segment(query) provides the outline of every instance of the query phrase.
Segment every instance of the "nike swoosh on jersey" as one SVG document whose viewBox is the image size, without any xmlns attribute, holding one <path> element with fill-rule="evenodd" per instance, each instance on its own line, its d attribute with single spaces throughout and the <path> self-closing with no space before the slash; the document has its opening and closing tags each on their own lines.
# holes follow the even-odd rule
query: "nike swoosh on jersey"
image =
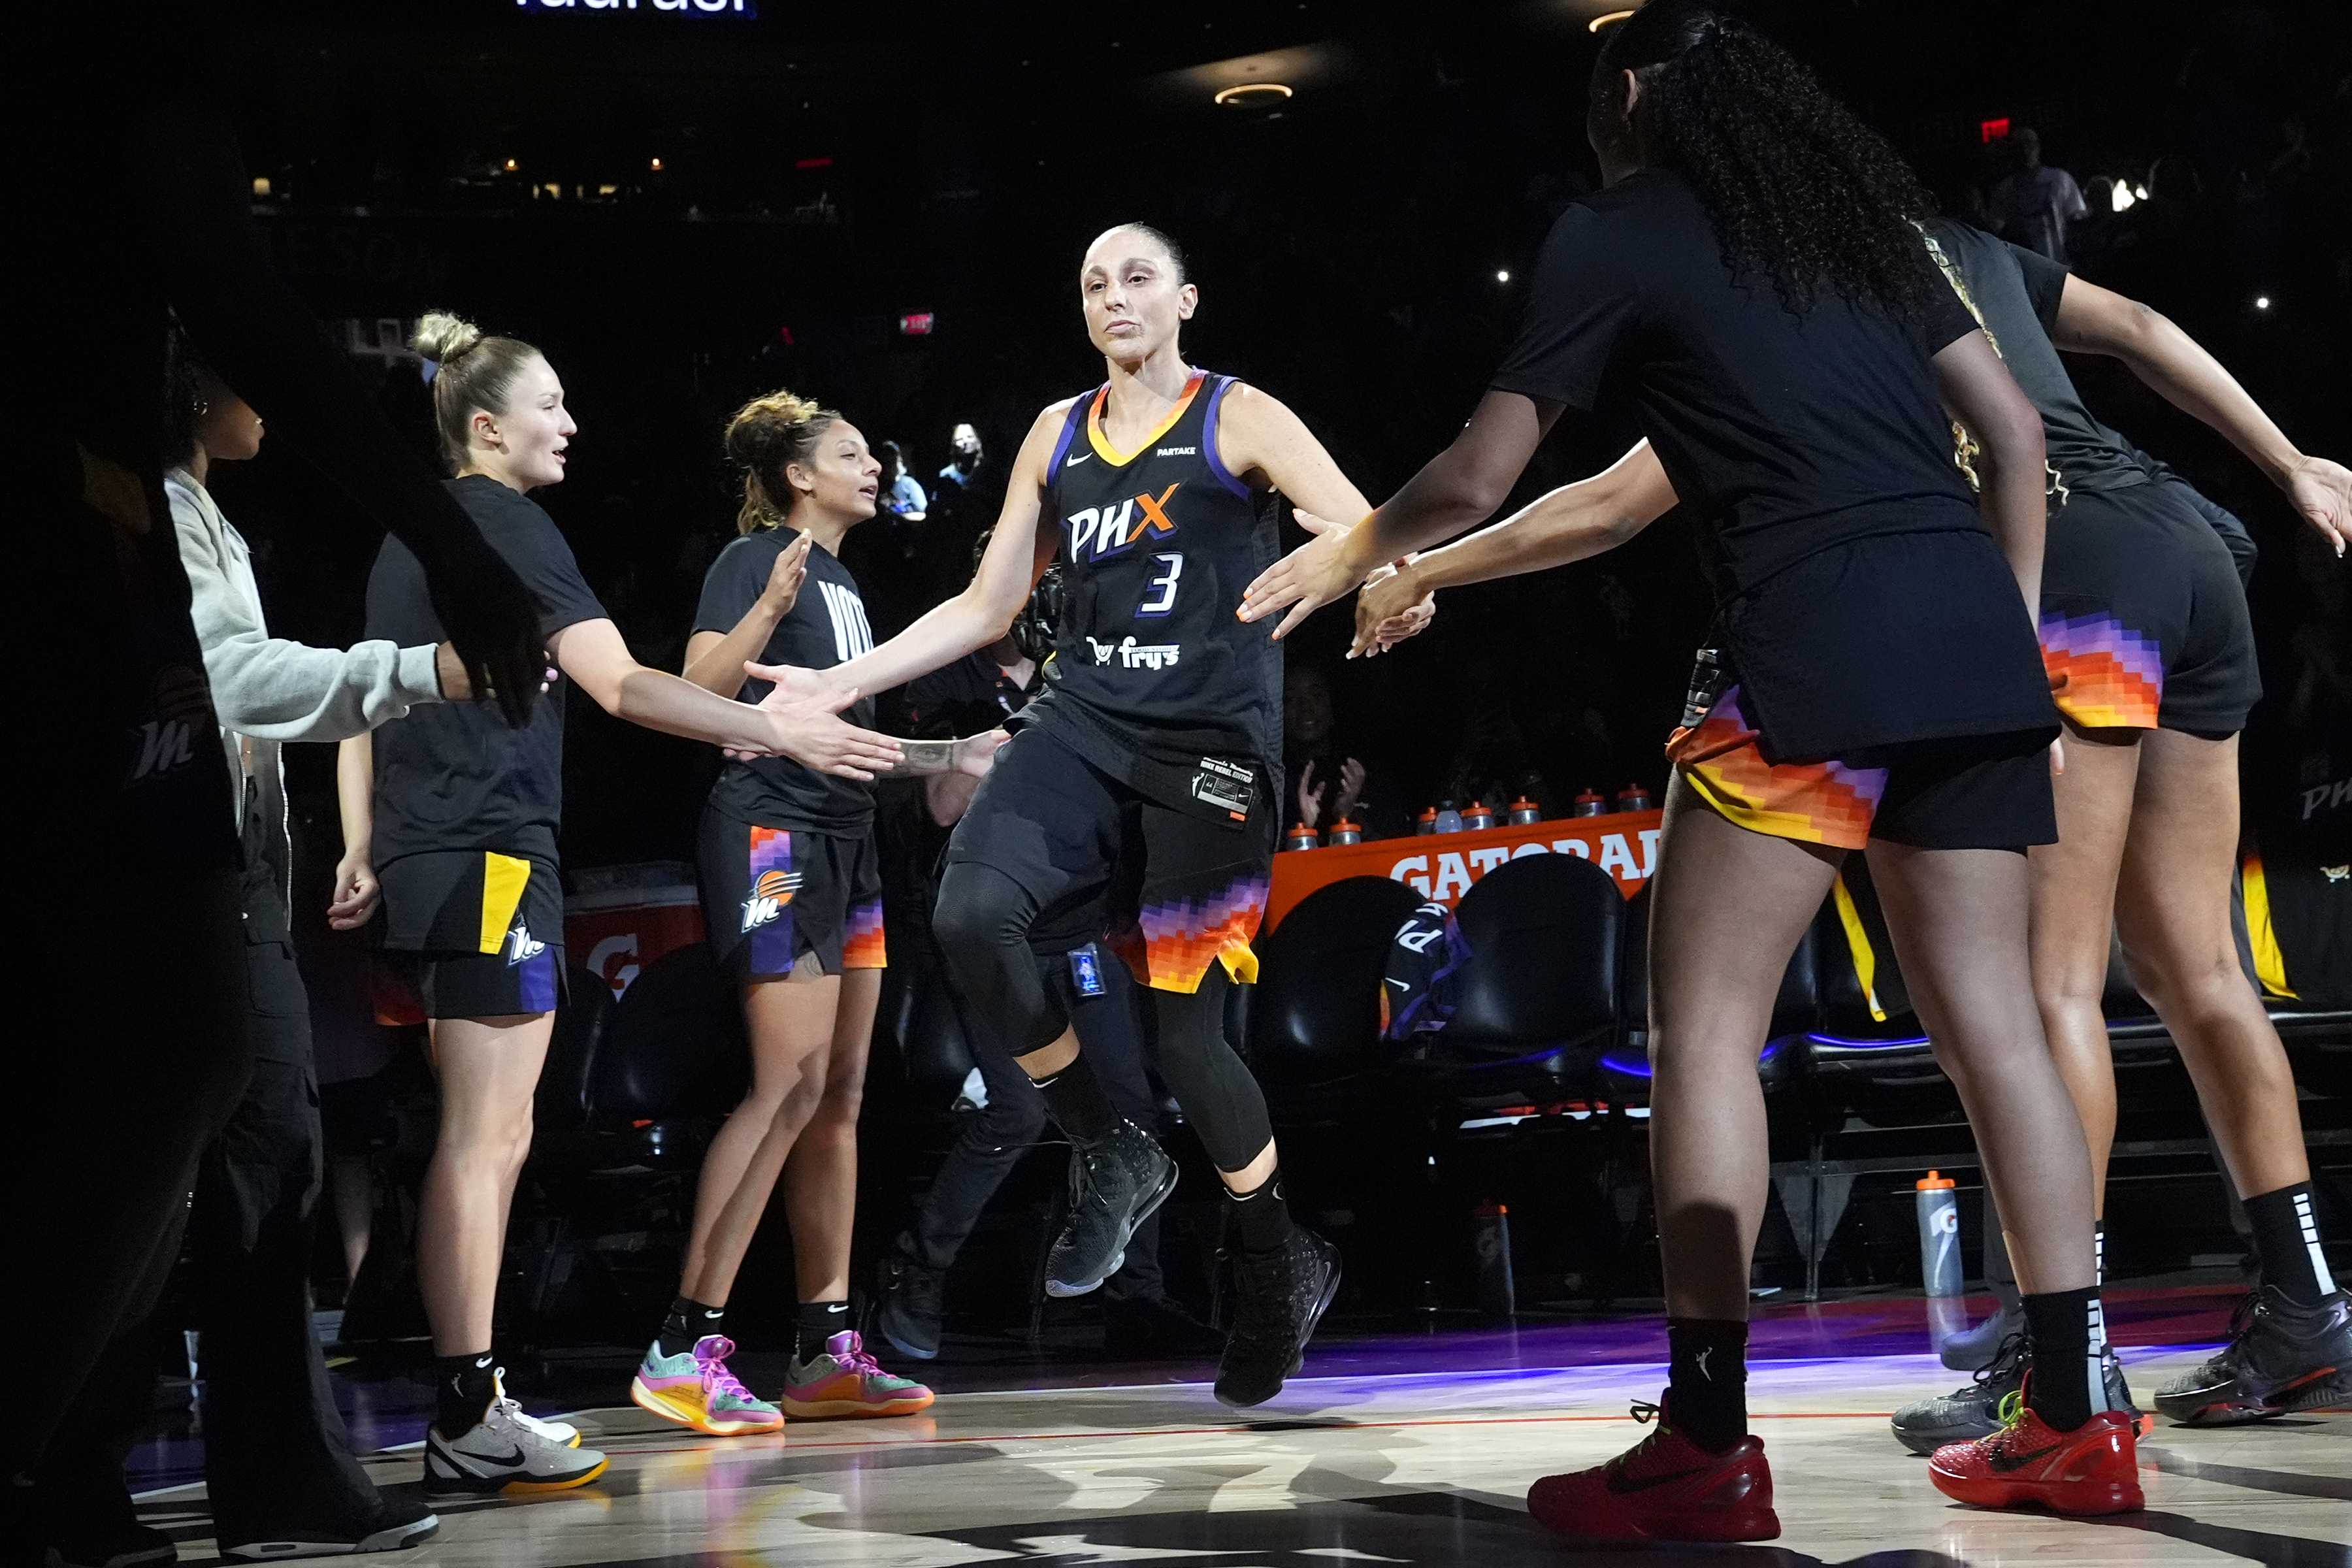
<svg viewBox="0 0 2352 1568">
<path fill-rule="evenodd" d="M 1066 458 L 1064 464 L 1065 468 L 1076 465 L 1089 459 L 1090 454 L 1082 454 Z"/>
<path fill-rule="evenodd" d="M 2054 1444 L 2024 1455 L 2012 1455 L 1998 1449 L 1987 1457 L 1990 1467 L 1996 1472 L 2007 1472 L 2016 1470 L 2058 1451 L 2064 1445 Z"/>
</svg>

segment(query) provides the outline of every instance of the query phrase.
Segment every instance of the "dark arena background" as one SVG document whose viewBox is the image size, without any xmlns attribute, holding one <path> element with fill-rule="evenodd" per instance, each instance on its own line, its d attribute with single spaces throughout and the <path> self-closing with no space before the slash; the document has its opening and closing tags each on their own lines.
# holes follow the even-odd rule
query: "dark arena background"
<svg viewBox="0 0 2352 1568">
<path fill-rule="evenodd" d="M 743 1090 L 746 1050 L 732 994 L 688 929 L 697 832 L 719 752 L 612 719 L 567 683 L 562 833 L 572 971 L 507 1239 L 495 1331 L 509 1394 L 576 1424 L 614 1465 L 593 1487 L 516 1505 L 443 1505 L 433 1563 L 1051 1563 L 1537 1562 L 1557 1547 L 1518 1510 L 1528 1478 L 1612 1454 L 1663 1378 L 1662 1273 L 1648 1173 L 1642 897 L 1562 937 L 1529 900 L 1462 925 L 1550 984 L 1457 1046 L 1381 1047 L 1372 1005 L 1398 904 L 1371 936 L 1312 939 L 1284 893 L 1360 871 L 1445 896 L 1511 860 L 1415 835 L 1426 807 L 1524 816 L 1633 889 L 1654 867 L 1670 733 L 1713 611 L 1686 521 L 1675 514 L 1596 560 L 1441 594 L 1434 626 L 1387 657 L 1350 661 L 1344 605 L 1287 641 L 1291 696 L 1331 710 L 1295 753 L 1360 763 L 1365 846 L 1328 875 L 1278 866 L 1265 982 L 1228 1006 L 1229 1032 L 1267 1089 L 1293 1211 L 1346 1255 L 1346 1278 L 1288 1393 L 1239 1415 L 1204 1396 L 1235 1290 L 1215 1171 L 1172 1115 L 1167 1146 L 1183 1173 L 1158 1239 L 1171 1318 L 1041 1293 L 1070 1156 L 1051 1125 L 988 1207 L 947 1285 L 938 1360 L 894 1356 L 872 1324 L 877 1270 L 973 1106 L 926 923 L 898 907 L 862 1111 L 852 1314 L 886 1365 L 940 1392 L 923 1415 L 709 1440 L 663 1426 L 623 1395 L 677 1285 L 702 1150 Z M 440 309 L 542 348 L 578 421 L 563 483 L 536 492 L 639 661 L 679 670 L 706 570 L 734 533 L 741 485 L 719 433 L 748 397 L 789 387 L 898 446 L 933 503 L 919 523 L 882 514 L 843 545 L 879 641 L 962 586 L 1035 411 L 1101 381 L 1074 287 L 1089 240 L 1131 220 L 1180 240 L 1201 298 L 1184 354 L 1282 398 L 1375 502 L 1454 439 L 1516 335 L 1543 237 L 1601 178 L 1583 128 L 1602 0 L 789 5 L 781 0 L 379 0 L 242 6 L 216 54 L 268 253 L 422 452 L 432 448 L 431 395 L 408 336 Z M 1933 1359 L 1937 1313 L 1994 1311 L 1976 1143 L 1902 991 L 1865 877 L 1846 921 L 1826 909 L 1791 969 L 1764 1062 L 1773 1183 L 1754 1265 L 1751 1399 L 1780 1464 L 1789 1568 L 1802 1563 L 2352 1562 L 2352 1415 L 2313 1410 L 2263 1428 L 2157 1428 L 2138 1450 L 2150 1510 L 2118 1530 L 1947 1507 L 1884 1428 L 1895 1406 L 1966 1379 Z M 1979 224 L 2028 128 L 2088 205 L 2067 239 L 2077 275 L 2159 310 L 2210 350 L 2304 451 L 2352 460 L 2352 14 L 2340 3 L 1761 0 L 1738 6 L 1893 143 L 1953 217 Z M 2346 568 L 2255 467 L 2110 358 L 2067 358 L 2087 405 L 2243 521 L 2261 552 L 2247 586 L 2263 691 L 2242 742 L 2242 815 L 2294 980 L 2264 991 L 2293 1063 L 2326 1258 L 2352 1279 L 2352 1005 L 2344 911 L 2352 678 Z M 340 841 L 332 746 L 287 747 L 296 946 L 309 986 L 328 1151 L 313 1273 L 319 1339 L 368 1474 L 409 1489 L 435 1396 L 411 1234 L 437 1110 L 423 1032 L 373 1021 L 366 939 L 323 924 Z M 2121 1106 L 2105 1212 L 2106 1325 L 2142 1397 L 2230 1338 L 2253 1245 L 2176 1050 L 2118 958 L 2105 996 Z M 311 463 L 276 445 L 210 486 L 247 540 L 274 634 L 330 648 L 359 642 L 380 530 Z M 161 1404 L 129 1462 L 141 1517 L 196 1563 L 222 1549 L 203 1500 L 208 1384 L 184 1285 L 166 1298 Z M 745 1384 L 772 1395 L 794 1329 L 792 1238 L 779 1201 L 755 1237 L 726 1320 Z M 1570 417 L 1544 443 L 1502 510 L 1607 467 L 1640 436 L 1630 422 Z M 1955 1178 L 1962 1303 L 1925 1292 L 1921 1229 L 1931 1168 Z M 920 784 L 884 786 L 884 861 L 930 852 L 892 841 Z M 969 485 L 936 483 L 967 424 L 985 454 Z M 1364 978 L 1336 1001 L 1299 976 L 1310 965 Z M 904 693 L 881 693 L 879 729 L 908 733 Z M 1876 939 L 1877 991 L 1852 958 Z"/>
</svg>

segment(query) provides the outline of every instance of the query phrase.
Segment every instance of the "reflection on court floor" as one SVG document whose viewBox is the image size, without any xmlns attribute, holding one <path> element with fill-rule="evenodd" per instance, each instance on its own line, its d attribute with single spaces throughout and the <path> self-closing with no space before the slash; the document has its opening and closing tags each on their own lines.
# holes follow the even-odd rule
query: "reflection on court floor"
<svg viewBox="0 0 2352 1568">
<path fill-rule="evenodd" d="M 1559 1561 L 1564 1545 L 1525 1515 L 1523 1493 L 1538 1475 L 1601 1461 L 1639 1437 L 1626 1405 L 1656 1396 L 1662 1367 L 1611 1364 L 1577 1370 L 1303 1379 L 1248 1421 L 1216 1405 L 1202 1384 L 950 1394 L 919 1416 L 860 1423 L 797 1423 L 770 1437 L 696 1440 L 627 1406 L 574 1416 L 614 1463 L 597 1487 L 539 1500 L 445 1507 L 440 1537 L 398 1562 L 438 1568 L 565 1568 L 576 1564 L 1063 1564 L 1465 1563 L 1483 1568 Z M 1677 1550 L 1674 1557 L 1772 1567 L 1955 1568 L 1958 1564 L 2161 1564 L 2245 1560 L 2294 1568 L 2352 1565 L 2352 1413 L 2302 1416 L 2251 1428 L 2197 1431 L 2161 1426 L 2140 1447 L 2148 1511 L 2097 1523 L 1969 1511 L 1947 1503 L 1886 1433 L 1886 1415 L 1899 1403 L 1956 1381 L 1924 1355 L 1759 1363 L 1751 1384 L 1752 1406 L 1773 1460 L 1785 1538 L 1773 1547 Z M 184 1563 L 211 1555 L 200 1487 L 148 1494 L 142 1513 L 179 1535 Z M 2127 1351 L 2133 1385 L 2143 1393 L 2199 1358 L 2192 1351 Z M 415 1456 L 394 1452 L 369 1460 L 382 1482 L 413 1482 Z M 1578 1552 L 1587 1568 L 1657 1557 L 1656 1552 Z"/>
</svg>

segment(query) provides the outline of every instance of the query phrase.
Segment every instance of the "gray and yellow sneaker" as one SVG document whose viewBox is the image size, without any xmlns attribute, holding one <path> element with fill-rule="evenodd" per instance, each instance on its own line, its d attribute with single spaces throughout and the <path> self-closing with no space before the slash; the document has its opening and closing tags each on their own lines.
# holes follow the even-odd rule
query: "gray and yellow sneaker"
<svg viewBox="0 0 2352 1568">
<path fill-rule="evenodd" d="M 605 1471 L 610 1460 L 600 1451 L 570 1446 L 541 1434 L 524 1421 L 512 1403 L 500 1398 L 491 1403 L 478 1424 L 452 1438 L 435 1426 L 427 1429 L 422 1495 L 429 1499 L 554 1491 L 583 1486 Z"/>
</svg>

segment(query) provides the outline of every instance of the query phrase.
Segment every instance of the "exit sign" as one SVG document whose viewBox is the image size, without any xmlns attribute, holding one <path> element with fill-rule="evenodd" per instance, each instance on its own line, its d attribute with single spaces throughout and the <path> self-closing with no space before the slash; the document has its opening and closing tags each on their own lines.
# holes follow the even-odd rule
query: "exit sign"
<svg viewBox="0 0 2352 1568">
<path fill-rule="evenodd" d="M 923 311 L 905 314 L 898 318 L 899 330 L 902 335 L 929 335 L 933 332 L 935 322 L 934 312 Z"/>
</svg>

